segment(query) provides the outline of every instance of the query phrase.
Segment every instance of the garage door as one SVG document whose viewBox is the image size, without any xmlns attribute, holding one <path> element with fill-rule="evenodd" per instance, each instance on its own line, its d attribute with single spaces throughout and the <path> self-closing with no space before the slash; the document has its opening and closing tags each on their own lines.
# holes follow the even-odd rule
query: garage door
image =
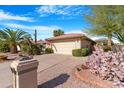
<svg viewBox="0 0 124 93">
<path fill-rule="evenodd" d="M 53 50 L 54 48 L 54 53 L 61 54 L 65 54 L 72 55 L 72 50 L 76 48 L 77 48 L 77 44 L 74 40 L 73 42 L 62 42 L 54 43 L 54 47 Z"/>
</svg>

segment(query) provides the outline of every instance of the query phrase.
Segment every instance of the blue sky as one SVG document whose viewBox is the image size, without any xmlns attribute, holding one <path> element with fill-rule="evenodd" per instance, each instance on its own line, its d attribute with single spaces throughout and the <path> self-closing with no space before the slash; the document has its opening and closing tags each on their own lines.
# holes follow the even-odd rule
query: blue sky
<svg viewBox="0 0 124 93">
<path fill-rule="evenodd" d="M 90 25 L 85 19 L 83 15 L 86 14 L 91 14 L 91 8 L 88 6 L 78 5 L 80 6 L 48 6 L 28 5 L 23 5 L 9 6 L 1 5 L 0 8 L 0 29 L 6 28 L 7 27 L 13 29 L 21 29 L 28 32 L 33 36 L 35 28 L 38 32 L 38 39 L 43 39 L 47 38 L 52 37 L 54 28 L 55 29 L 61 29 L 65 31 L 65 33 L 83 33 L 83 30 L 84 32 L 86 28 L 90 27 Z"/>
</svg>

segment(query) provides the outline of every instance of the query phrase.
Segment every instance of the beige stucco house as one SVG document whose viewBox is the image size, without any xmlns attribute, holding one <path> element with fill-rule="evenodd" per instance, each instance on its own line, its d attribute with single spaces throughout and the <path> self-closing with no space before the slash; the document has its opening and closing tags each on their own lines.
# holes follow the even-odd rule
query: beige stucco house
<svg viewBox="0 0 124 93">
<path fill-rule="evenodd" d="M 72 33 L 74 34 L 66 34 L 59 36 L 46 39 L 46 41 L 50 42 L 50 45 L 54 51 L 54 53 L 59 54 L 63 54 L 72 55 L 72 50 L 75 49 L 84 48 L 88 47 L 86 48 L 91 48 L 92 50 L 92 47 L 95 42 L 84 35 L 82 34 L 76 34 Z"/>
</svg>

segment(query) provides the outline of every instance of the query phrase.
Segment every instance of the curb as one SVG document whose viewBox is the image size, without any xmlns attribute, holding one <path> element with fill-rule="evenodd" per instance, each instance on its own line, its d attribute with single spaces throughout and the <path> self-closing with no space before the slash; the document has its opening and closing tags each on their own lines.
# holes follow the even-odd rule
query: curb
<svg viewBox="0 0 124 93">
<path fill-rule="evenodd" d="M 91 73 L 88 69 L 84 69 L 80 71 L 77 71 L 75 68 L 74 74 L 76 77 L 77 78 L 85 82 L 86 83 L 90 84 L 94 86 L 98 86 L 100 88 L 114 88 L 112 82 L 104 80 L 101 79 Z"/>
</svg>

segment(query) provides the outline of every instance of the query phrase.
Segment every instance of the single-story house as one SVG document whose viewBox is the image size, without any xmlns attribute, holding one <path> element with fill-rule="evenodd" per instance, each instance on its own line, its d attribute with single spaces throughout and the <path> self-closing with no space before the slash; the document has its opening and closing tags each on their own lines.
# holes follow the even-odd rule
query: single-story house
<svg viewBox="0 0 124 93">
<path fill-rule="evenodd" d="M 46 41 L 50 42 L 50 45 L 54 51 L 54 53 L 59 54 L 65 54 L 72 55 L 72 50 L 75 49 L 84 48 L 88 48 L 93 49 L 93 46 L 95 42 L 89 38 L 87 37 L 83 34 L 80 34 L 74 33 L 72 34 L 66 34 L 59 36 L 46 39 Z"/>
</svg>

